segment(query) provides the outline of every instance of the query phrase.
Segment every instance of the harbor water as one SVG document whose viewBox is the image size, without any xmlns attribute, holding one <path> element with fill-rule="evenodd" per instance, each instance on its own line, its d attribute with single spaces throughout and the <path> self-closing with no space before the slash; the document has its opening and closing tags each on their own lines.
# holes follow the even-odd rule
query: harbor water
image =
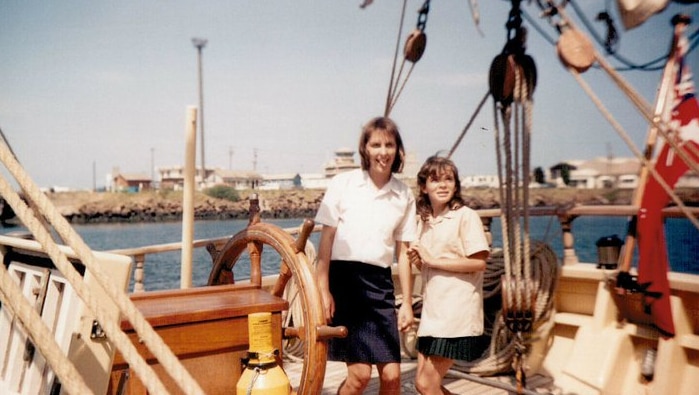
<svg viewBox="0 0 699 395">
<path fill-rule="evenodd" d="M 157 223 L 74 225 L 75 229 L 92 249 L 101 251 L 177 242 L 181 240 L 182 226 L 179 222 Z M 596 264 L 598 259 L 596 242 L 602 237 L 616 235 L 623 239 L 627 229 L 627 219 L 623 217 L 602 217 L 590 216 L 577 218 L 573 223 L 573 231 L 576 253 L 580 262 Z M 687 219 L 667 219 L 665 227 L 670 265 L 674 271 L 699 274 L 699 231 Z M 179 287 L 181 251 L 147 255 L 145 265 L 145 290 L 155 290 L 175 288 Z M 194 236 L 195 240 L 232 236 L 247 226 L 248 220 L 212 220 L 194 222 Z M 549 244 L 561 259 L 563 249 L 560 226 L 556 217 L 533 217 L 531 223 L 532 239 L 541 240 Z M 194 250 L 192 281 L 194 286 L 205 286 L 212 267 L 212 258 L 203 247 Z M 262 268 L 263 275 L 276 274 L 279 270 L 280 258 L 269 246 L 263 251 Z M 244 279 L 249 277 L 249 264 L 246 253 L 234 267 L 235 279 Z M 287 219 L 283 220 L 264 220 L 283 228 L 297 228 L 302 223 L 302 219 Z M 499 221 L 495 219 L 492 225 L 493 247 L 501 247 L 501 242 Z M 319 233 L 313 233 L 310 239 L 317 251 Z M 3 228 L 0 233 L 22 230 L 17 228 Z"/>
</svg>

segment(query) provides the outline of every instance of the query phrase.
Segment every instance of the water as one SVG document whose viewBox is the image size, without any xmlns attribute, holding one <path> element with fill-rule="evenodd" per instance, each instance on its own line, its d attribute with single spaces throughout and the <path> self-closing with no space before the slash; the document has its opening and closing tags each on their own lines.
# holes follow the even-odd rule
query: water
<svg viewBox="0 0 699 395">
<path fill-rule="evenodd" d="M 179 222 L 163 223 L 77 225 L 73 226 L 88 245 L 95 250 L 107 250 L 177 242 L 181 239 L 182 226 Z M 674 271 L 699 274 L 699 231 L 687 219 L 666 219 L 666 235 L 670 265 Z M 573 231 L 576 253 L 580 262 L 596 263 L 598 258 L 596 243 L 600 237 L 616 234 L 623 239 L 626 232 L 627 222 L 625 217 L 600 217 L 588 216 L 576 218 L 573 222 Z M 147 255 L 145 267 L 145 286 L 147 290 L 158 290 L 178 287 L 180 282 L 180 271 L 181 251 Z M 210 221 L 194 221 L 194 239 L 218 238 L 237 233 L 247 225 L 248 220 L 214 220 Z M 531 227 L 533 239 L 546 241 L 561 258 L 563 250 L 560 226 L 556 217 L 533 217 Z M 212 268 L 212 259 L 205 249 L 199 248 L 194 250 L 192 281 L 194 286 L 202 286 L 206 284 Z M 263 275 L 278 273 L 280 258 L 272 248 L 265 248 L 262 259 L 262 269 Z M 249 262 L 244 253 L 234 268 L 235 279 L 244 279 L 249 277 Z M 301 219 L 265 220 L 283 228 L 297 228 L 301 223 Z M 494 248 L 501 246 L 500 224 L 496 218 L 492 226 Z M 314 232 L 309 240 L 317 249 L 319 234 Z M 0 233 L 19 230 L 8 228 L 0 229 Z"/>
</svg>

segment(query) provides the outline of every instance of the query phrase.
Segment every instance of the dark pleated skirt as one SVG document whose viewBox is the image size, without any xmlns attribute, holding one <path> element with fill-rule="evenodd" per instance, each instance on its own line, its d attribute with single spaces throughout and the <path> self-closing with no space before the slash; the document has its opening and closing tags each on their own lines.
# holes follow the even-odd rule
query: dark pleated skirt
<svg viewBox="0 0 699 395">
<path fill-rule="evenodd" d="M 482 336 L 473 336 L 471 337 L 445 338 L 427 337 L 418 337 L 416 347 L 419 352 L 427 356 L 439 356 L 455 360 L 468 361 L 473 361 L 480 358 L 488 346 L 487 340 Z"/>
<path fill-rule="evenodd" d="M 331 324 L 335 326 L 343 325 L 347 327 L 349 335 L 345 338 L 333 338 L 328 342 L 328 360 L 351 363 L 356 362 L 375 364 L 379 363 L 400 362 L 400 345 L 397 324 L 394 289 L 390 268 L 383 268 L 359 262 L 331 261 L 329 271 L 329 287 L 335 301 L 335 313 Z"/>
</svg>

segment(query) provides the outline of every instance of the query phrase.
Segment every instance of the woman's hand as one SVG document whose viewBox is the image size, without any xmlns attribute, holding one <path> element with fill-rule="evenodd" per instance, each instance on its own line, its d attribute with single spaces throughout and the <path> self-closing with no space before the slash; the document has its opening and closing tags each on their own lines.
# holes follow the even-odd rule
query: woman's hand
<svg viewBox="0 0 699 395">
<path fill-rule="evenodd" d="M 321 294 L 323 306 L 323 310 L 325 318 L 326 324 L 331 324 L 334 315 L 335 309 L 334 299 L 331 293 L 327 290 L 323 291 L 321 289 Z"/>
<path fill-rule="evenodd" d="M 414 314 L 412 309 L 412 305 L 403 303 L 400 308 L 398 314 L 398 329 L 402 332 L 406 332 L 413 326 L 414 322 Z"/>
</svg>

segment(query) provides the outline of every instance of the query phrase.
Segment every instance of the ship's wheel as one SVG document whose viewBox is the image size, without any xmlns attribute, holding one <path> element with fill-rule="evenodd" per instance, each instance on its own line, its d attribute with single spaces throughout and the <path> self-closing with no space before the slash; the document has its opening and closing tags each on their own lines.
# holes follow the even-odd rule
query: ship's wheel
<svg viewBox="0 0 699 395">
<path fill-rule="evenodd" d="M 208 285 L 216 285 L 233 283 L 232 268 L 246 250 L 250 259 L 250 283 L 262 288 L 261 258 L 264 245 L 268 245 L 278 253 L 281 259 L 279 276 L 270 291 L 273 295 L 287 299 L 290 306 L 284 320 L 287 327 L 283 328 L 283 337 L 286 342 L 293 342 L 298 348 L 302 348 L 304 364 L 297 393 L 303 395 L 320 394 L 322 389 L 326 365 L 327 338 L 346 336 L 346 327 L 330 327 L 325 325 L 321 296 L 314 280 L 312 265 L 305 251 L 307 240 L 314 227 L 313 221 L 307 219 L 303 224 L 296 240 L 287 232 L 275 225 L 261 222 L 254 214 L 248 227 L 236 234 L 218 251 L 211 251 L 214 262 L 208 281 Z M 290 319 L 292 308 L 295 315 Z"/>
</svg>

